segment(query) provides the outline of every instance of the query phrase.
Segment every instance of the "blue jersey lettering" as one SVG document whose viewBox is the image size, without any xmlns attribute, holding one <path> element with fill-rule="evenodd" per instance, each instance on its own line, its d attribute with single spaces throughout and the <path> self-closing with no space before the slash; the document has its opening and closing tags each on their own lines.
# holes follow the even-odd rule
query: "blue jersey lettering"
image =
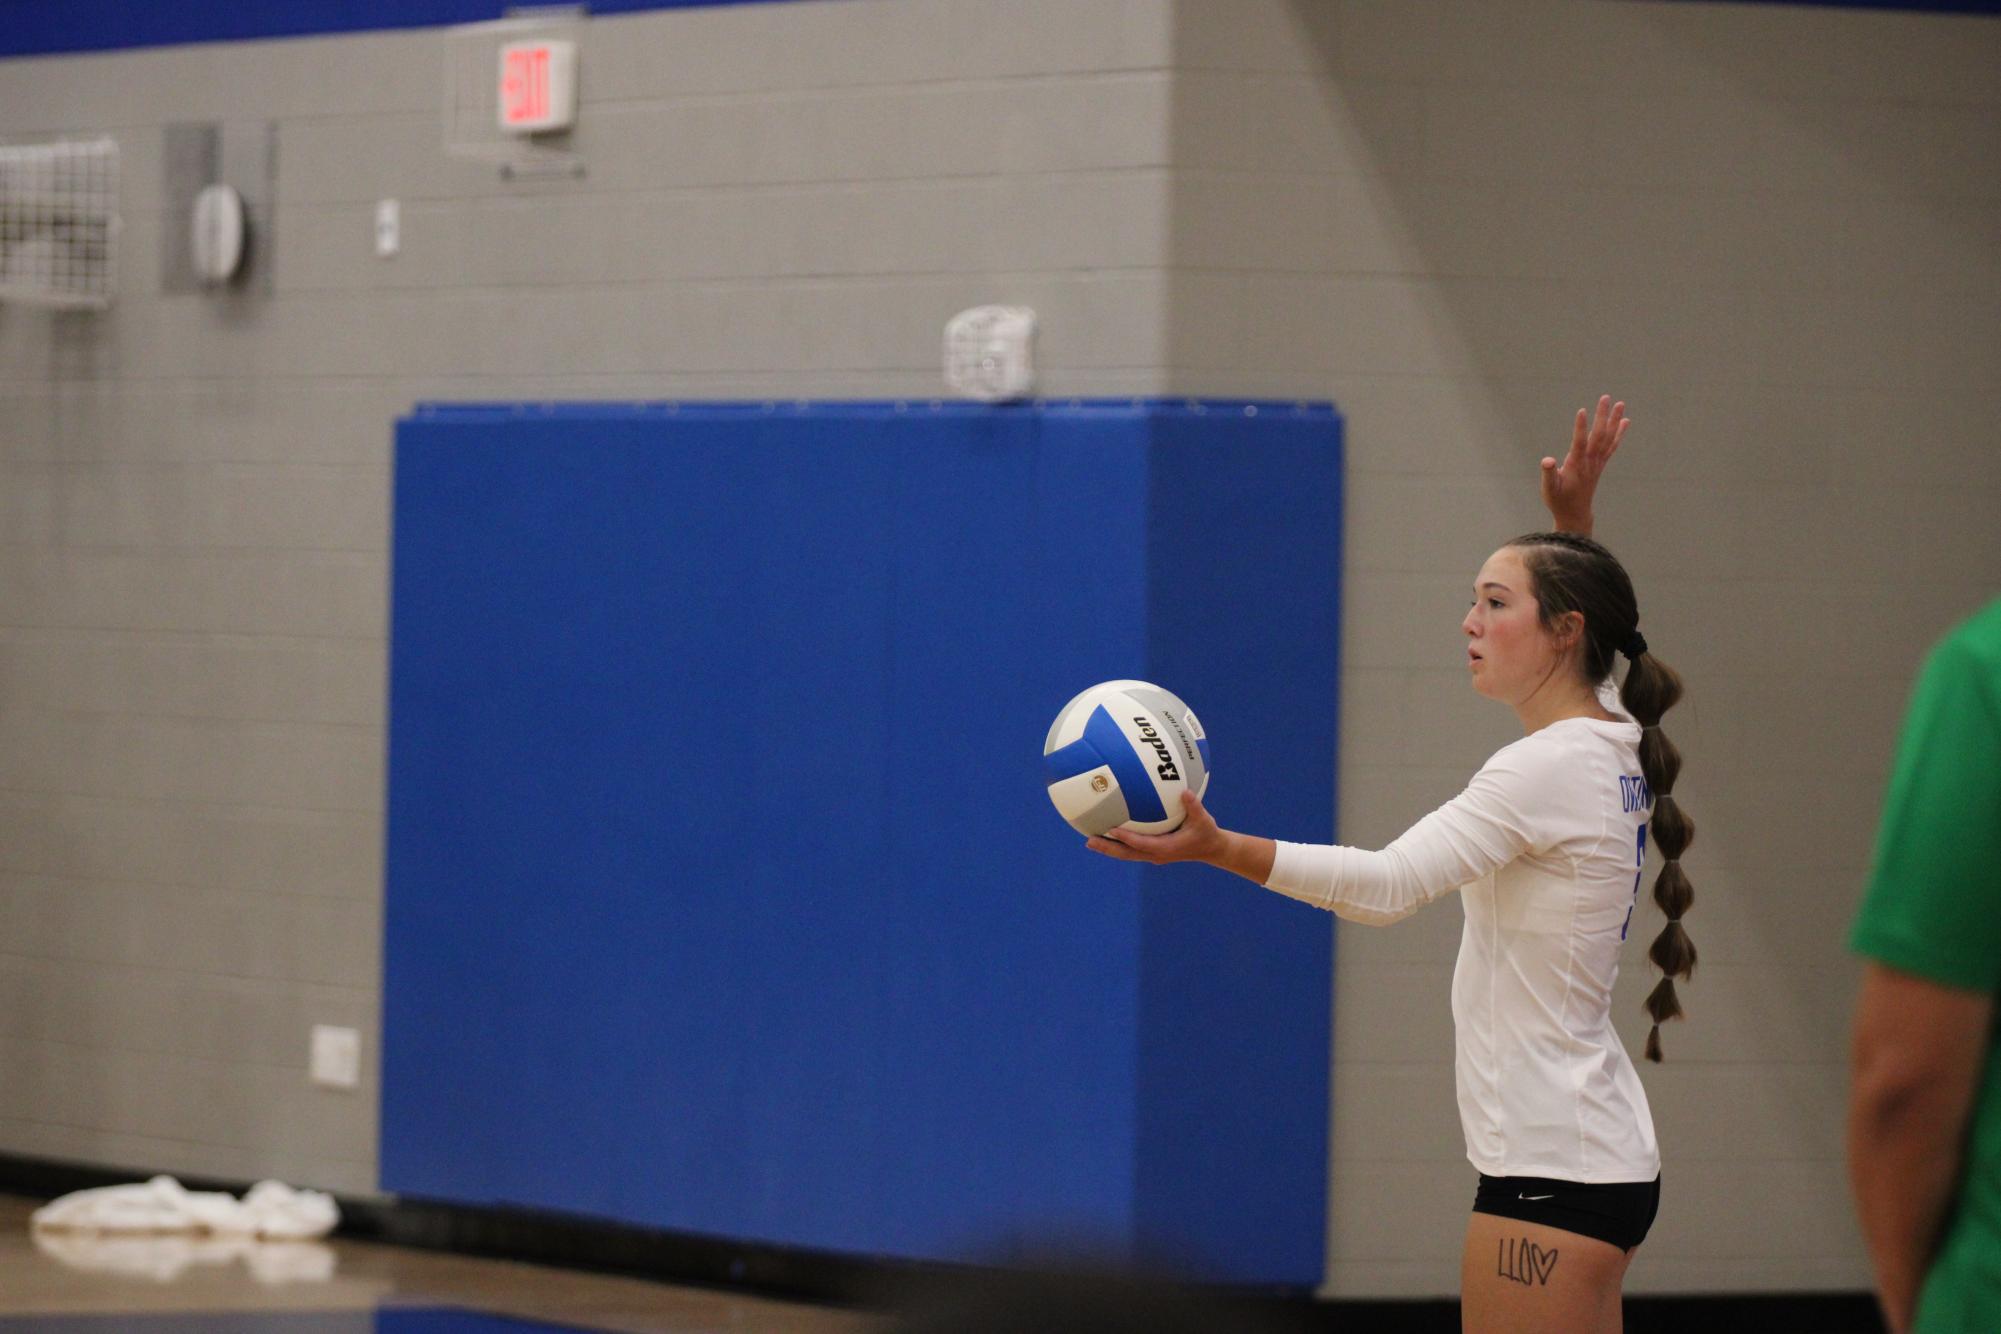
<svg viewBox="0 0 2001 1334">
<path fill-rule="evenodd" d="M 1620 782 L 1623 810 L 1628 813 L 1649 808 L 1652 803 L 1650 790 L 1644 777 L 1636 775 L 1629 775 L 1620 777 Z"/>
</svg>

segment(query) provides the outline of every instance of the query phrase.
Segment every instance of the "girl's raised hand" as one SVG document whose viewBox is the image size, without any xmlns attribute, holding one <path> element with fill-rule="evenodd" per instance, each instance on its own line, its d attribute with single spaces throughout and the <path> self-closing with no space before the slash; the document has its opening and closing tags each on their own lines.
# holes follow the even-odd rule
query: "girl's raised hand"
<svg viewBox="0 0 2001 1334">
<path fill-rule="evenodd" d="M 1625 405 L 1605 395 L 1600 397 L 1594 414 L 1581 407 L 1577 412 L 1570 449 L 1560 465 L 1552 456 L 1541 459 L 1541 494 L 1556 530 L 1590 535 L 1593 521 L 1593 497 L 1600 477 L 1621 442 L 1631 420 L 1625 416 Z"/>
</svg>

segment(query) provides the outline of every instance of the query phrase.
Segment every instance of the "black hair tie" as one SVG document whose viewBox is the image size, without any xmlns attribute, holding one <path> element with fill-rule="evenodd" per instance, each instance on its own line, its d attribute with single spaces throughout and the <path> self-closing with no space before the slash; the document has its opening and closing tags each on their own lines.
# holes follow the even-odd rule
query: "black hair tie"
<svg viewBox="0 0 2001 1334">
<path fill-rule="evenodd" d="M 1636 627 L 1620 650 L 1629 660 L 1634 660 L 1648 652 L 1647 642 Z"/>
</svg>

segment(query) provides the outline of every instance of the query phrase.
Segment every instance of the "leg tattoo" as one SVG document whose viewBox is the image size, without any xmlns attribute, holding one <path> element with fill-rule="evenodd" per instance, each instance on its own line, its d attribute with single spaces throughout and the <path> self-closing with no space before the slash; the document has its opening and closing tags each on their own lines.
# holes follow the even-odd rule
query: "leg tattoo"
<svg viewBox="0 0 2001 1334">
<path fill-rule="evenodd" d="M 1557 1249 L 1542 1249 L 1526 1237 L 1519 1240 L 1503 1239 L 1498 1244 L 1497 1275 L 1527 1286 L 1535 1285 L 1547 1286 L 1560 1254 Z"/>
</svg>

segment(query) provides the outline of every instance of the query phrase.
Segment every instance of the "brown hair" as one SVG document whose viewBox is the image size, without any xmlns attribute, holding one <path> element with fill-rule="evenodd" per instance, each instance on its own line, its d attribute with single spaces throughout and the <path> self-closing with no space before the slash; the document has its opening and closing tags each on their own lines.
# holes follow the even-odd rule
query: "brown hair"
<svg viewBox="0 0 2001 1334">
<path fill-rule="evenodd" d="M 1582 614 L 1584 626 L 1581 672 L 1594 685 L 1610 676 L 1617 652 L 1637 646 L 1620 693 L 1622 705 L 1642 727 L 1638 758 L 1652 801 L 1649 833 L 1665 862 L 1653 886 L 1653 898 L 1668 920 L 1647 954 L 1663 976 L 1644 1004 L 1653 1021 L 1644 1049 L 1648 1061 L 1661 1061 L 1660 1024 L 1683 1015 L 1673 980 L 1691 978 L 1698 953 L 1680 921 L 1692 905 L 1692 888 L 1678 861 L 1693 839 L 1695 826 L 1670 795 L 1681 766 L 1680 753 L 1659 727 L 1661 716 L 1683 697 L 1680 675 L 1650 652 L 1638 635 L 1638 607 L 1630 578 L 1609 549 L 1579 534 L 1542 532 L 1516 538 L 1506 545 L 1521 548 L 1544 629 L 1556 634 L 1558 619 L 1573 610 Z"/>
</svg>

